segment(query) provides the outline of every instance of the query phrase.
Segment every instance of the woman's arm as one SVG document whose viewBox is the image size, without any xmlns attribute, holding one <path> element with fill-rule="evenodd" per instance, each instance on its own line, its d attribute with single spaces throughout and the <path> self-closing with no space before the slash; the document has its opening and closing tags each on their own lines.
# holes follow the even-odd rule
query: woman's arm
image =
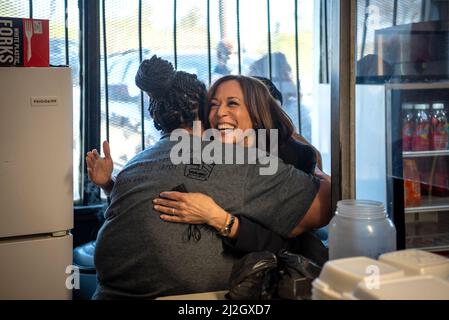
<svg viewBox="0 0 449 320">
<path fill-rule="evenodd" d="M 244 216 L 238 216 L 239 220 L 239 226 L 238 235 L 234 240 L 226 237 L 223 238 L 223 243 L 225 252 L 238 255 L 245 254 L 251 252 L 257 252 L 264 251 L 277 252 L 282 249 L 287 247 L 287 239 L 256 222 Z"/>
<path fill-rule="evenodd" d="M 197 224 L 207 224 L 213 227 L 219 232 L 224 229 L 229 219 L 230 214 L 222 208 L 210 197 L 201 193 L 186 193 L 174 191 L 169 191 L 165 192 L 162 192 L 159 197 L 153 200 L 153 206 L 155 210 L 161 213 L 160 218 L 163 220 L 171 222 Z M 236 217 L 230 233 L 228 237 L 232 239 L 237 237 L 239 225 L 239 218 Z"/>
<path fill-rule="evenodd" d="M 299 223 L 292 231 L 288 237 L 295 237 L 299 235 L 305 231 L 320 228 L 326 226 L 330 221 L 332 217 L 331 206 L 331 178 L 327 175 L 317 168 L 315 171 L 315 175 L 320 179 L 320 188 L 309 209 L 303 219 Z"/>
<path fill-rule="evenodd" d="M 180 193 L 171 191 L 160 194 L 165 198 L 157 198 L 153 201 L 155 210 L 162 213 L 159 217 L 165 221 L 198 224 L 205 223 L 211 225 L 219 232 L 224 229 L 229 213 L 216 204 L 212 198 L 200 193 Z M 236 215 L 234 224 L 229 235 L 223 238 L 225 248 L 229 253 L 238 254 L 267 250 L 272 252 L 276 252 L 281 249 L 286 247 L 286 239 L 267 228 L 245 217 Z"/>
<path fill-rule="evenodd" d="M 171 222 L 197 224 L 207 224 L 213 227 L 220 232 L 225 227 L 228 220 L 229 213 L 222 208 L 210 197 L 201 193 L 184 193 L 173 191 L 161 192 L 160 197 L 153 200 L 155 210 L 161 213 L 160 219 Z M 330 201 L 330 177 L 325 174 L 316 168 L 316 176 L 320 178 L 320 188 L 311 205 L 304 217 L 292 231 L 288 237 L 294 237 L 308 230 L 322 227 L 328 224 L 331 218 Z M 229 238 L 236 239 L 240 233 L 239 226 L 240 222 L 237 216 L 230 232 Z M 261 227 L 254 229 L 261 234 L 274 233 L 273 231 Z"/>
<path fill-rule="evenodd" d="M 161 219 L 172 222 L 198 224 L 207 224 L 213 227 L 218 231 L 222 230 L 228 220 L 229 213 L 215 203 L 213 199 L 206 195 L 199 193 L 183 193 L 172 191 L 162 192 L 158 198 L 154 199 L 154 209 L 162 214 Z M 320 186 L 317 194 L 311 199 L 311 204 L 308 208 L 303 217 L 290 233 L 284 236 L 294 237 L 306 231 L 327 225 L 331 218 L 330 183 L 330 177 L 326 175 L 317 168 L 315 174 L 320 180 Z M 230 238 L 235 239 L 240 232 L 239 227 L 240 220 L 237 218 L 235 223 L 231 231 Z"/>
</svg>

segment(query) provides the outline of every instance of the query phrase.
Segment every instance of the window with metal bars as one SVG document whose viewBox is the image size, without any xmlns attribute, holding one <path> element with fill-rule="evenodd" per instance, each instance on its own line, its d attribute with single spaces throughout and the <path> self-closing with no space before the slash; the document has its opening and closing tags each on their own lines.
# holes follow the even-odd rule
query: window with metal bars
<svg viewBox="0 0 449 320">
<path fill-rule="evenodd" d="M 241 0 L 210 0 L 172 1 L 142 0 L 138 1 L 120 0 L 102 0 L 100 6 L 101 46 L 101 139 L 110 141 L 115 175 L 137 153 L 155 143 L 161 134 L 155 129 L 147 111 L 148 98 L 140 92 L 134 83 L 134 77 L 141 61 L 155 54 L 171 61 L 176 69 L 197 74 L 198 78 L 208 85 L 219 77 L 229 73 L 261 76 L 270 78 L 283 94 L 284 106 L 297 127 L 301 129 L 299 81 L 298 14 L 298 0 L 277 2 L 268 0 L 245 1 Z"/>
<path fill-rule="evenodd" d="M 89 205 L 101 203 L 106 198 L 88 181 L 84 160 L 85 151 L 95 148 L 100 149 L 100 142 L 106 140 L 110 141 L 115 174 L 138 152 L 149 147 L 159 139 L 160 133 L 155 129 L 147 111 L 148 99 L 134 84 L 134 76 L 141 61 L 155 54 L 171 61 L 176 69 L 194 73 L 208 85 L 219 77 L 228 73 L 263 76 L 271 79 L 283 94 L 284 107 L 298 129 L 307 139 L 319 147 L 321 139 L 313 141 L 311 112 L 318 118 L 319 112 L 310 111 L 313 102 L 315 70 L 311 57 L 321 55 L 315 50 L 314 20 L 319 14 L 320 0 L 286 0 L 282 1 L 264 0 L 97 0 L 3 0 L 0 15 L 7 16 L 45 18 L 50 20 L 50 48 L 52 65 L 69 65 L 73 68 L 74 90 L 74 200 L 76 204 Z"/>
</svg>

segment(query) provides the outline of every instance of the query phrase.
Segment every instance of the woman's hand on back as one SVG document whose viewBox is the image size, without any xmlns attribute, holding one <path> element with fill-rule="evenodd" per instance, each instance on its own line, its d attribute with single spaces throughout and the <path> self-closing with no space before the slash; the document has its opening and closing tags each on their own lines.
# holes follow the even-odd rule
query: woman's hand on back
<svg viewBox="0 0 449 320">
<path fill-rule="evenodd" d="M 224 227 L 228 213 L 223 209 L 210 197 L 201 193 L 184 193 L 173 191 L 169 191 L 165 192 L 162 192 L 159 197 L 153 200 L 153 208 L 160 213 L 161 213 L 160 218 L 165 221 L 181 223 L 200 224 L 207 224 L 218 230 Z"/>
</svg>

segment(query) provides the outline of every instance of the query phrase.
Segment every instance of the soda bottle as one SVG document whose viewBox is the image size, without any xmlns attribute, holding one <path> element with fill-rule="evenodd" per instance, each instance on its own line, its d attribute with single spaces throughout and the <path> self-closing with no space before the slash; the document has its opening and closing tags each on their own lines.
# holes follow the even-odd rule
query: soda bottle
<svg viewBox="0 0 449 320">
<path fill-rule="evenodd" d="M 414 126 L 414 120 L 415 122 L 414 115 L 413 104 L 409 103 L 405 103 L 402 105 L 403 113 L 403 120 L 402 133 L 403 151 L 412 151 L 412 145 Z"/>
<path fill-rule="evenodd" d="M 404 159 L 403 162 L 404 166 L 403 170 L 404 190 L 404 203 L 405 207 L 416 207 L 421 205 L 420 177 L 415 160 L 409 159 Z"/>
<path fill-rule="evenodd" d="M 430 104 L 416 104 L 415 107 L 416 113 L 415 120 L 415 124 L 413 133 L 412 144 L 412 151 L 426 151 L 430 150 L 431 123 L 429 114 L 430 108 Z"/>
<path fill-rule="evenodd" d="M 432 123 L 431 132 L 431 145 L 434 150 L 443 150 L 447 149 L 448 145 L 448 136 L 447 127 L 448 123 L 447 118 L 444 111 L 444 104 L 440 103 L 434 103 L 432 108 L 433 110 L 431 117 L 431 125 Z"/>
</svg>

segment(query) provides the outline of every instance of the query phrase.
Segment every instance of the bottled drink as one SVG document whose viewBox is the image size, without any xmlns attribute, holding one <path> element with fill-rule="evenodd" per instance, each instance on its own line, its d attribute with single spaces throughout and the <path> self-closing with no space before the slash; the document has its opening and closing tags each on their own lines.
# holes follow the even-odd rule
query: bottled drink
<svg viewBox="0 0 449 320">
<path fill-rule="evenodd" d="M 402 130 L 403 151 L 412 151 L 412 145 L 414 126 L 414 120 L 415 122 L 414 115 L 413 104 L 409 103 L 404 103 L 402 106 L 403 115 Z"/>
<path fill-rule="evenodd" d="M 396 230 L 391 220 L 387 217 L 384 205 L 380 202 L 364 200 L 342 200 L 337 203 L 337 210 L 329 225 L 329 259 L 336 259 L 357 256 L 365 256 L 377 259 L 380 254 L 396 250 Z"/>
<path fill-rule="evenodd" d="M 404 159 L 403 162 L 404 166 L 403 170 L 404 188 L 404 207 L 416 207 L 421 205 L 421 192 L 420 179 L 420 175 L 418 171 L 416 161 L 411 159 Z"/>
<path fill-rule="evenodd" d="M 444 104 L 440 103 L 433 103 L 433 111 L 431 117 L 431 125 L 432 123 L 431 132 L 431 142 L 433 150 L 443 150 L 447 149 L 448 145 L 447 119 L 444 110 Z"/>
<path fill-rule="evenodd" d="M 416 104 L 415 107 L 416 112 L 415 121 L 415 125 L 413 133 L 412 146 L 413 151 L 426 151 L 430 150 L 430 138 L 431 130 L 430 132 L 431 125 L 429 112 L 430 110 L 430 104 Z"/>
</svg>

